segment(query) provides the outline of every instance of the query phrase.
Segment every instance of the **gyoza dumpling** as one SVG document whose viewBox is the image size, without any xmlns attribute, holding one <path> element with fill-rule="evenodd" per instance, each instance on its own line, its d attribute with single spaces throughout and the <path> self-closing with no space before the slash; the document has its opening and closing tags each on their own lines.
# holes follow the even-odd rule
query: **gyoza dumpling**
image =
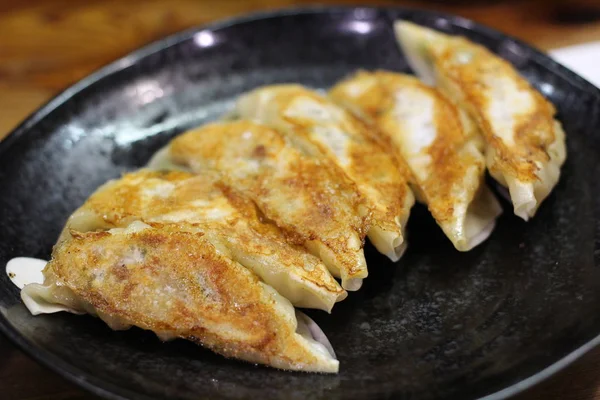
<svg viewBox="0 0 600 400">
<path fill-rule="evenodd" d="M 394 261 L 398 260 L 406 248 L 405 235 L 405 228 L 414 199 L 400 168 L 393 156 L 385 152 L 368 131 L 364 124 L 345 110 L 321 95 L 299 85 L 288 84 L 268 86 L 254 90 L 238 100 L 235 112 L 241 119 L 251 119 L 279 130 L 288 136 L 295 145 L 303 148 L 312 155 L 326 157 L 334 162 L 356 183 L 372 212 L 372 223 L 368 236 L 377 249 Z"/>
<path fill-rule="evenodd" d="M 275 226 L 260 220 L 254 205 L 234 191 L 218 182 L 212 174 L 195 175 L 185 172 L 165 172 L 141 170 L 102 185 L 69 220 L 65 228 L 66 233 L 75 227 L 80 231 L 86 232 L 91 230 L 125 226 L 136 220 L 142 220 L 148 223 L 181 223 L 190 224 L 203 233 L 205 238 L 223 254 L 249 268 L 297 307 L 318 308 L 330 312 L 336 301 L 343 300 L 347 295 L 320 260 L 301 247 L 286 243 L 286 236 Z"/>
<path fill-rule="evenodd" d="M 458 250 L 468 251 L 486 239 L 494 228 L 496 218 L 501 212 L 501 208 L 495 197 L 484 183 L 485 161 L 477 129 L 467 116 L 436 90 L 425 85 L 412 76 L 388 72 L 379 71 L 374 73 L 360 72 L 330 89 L 330 96 L 376 126 L 379 132 L 389 140 L 398 157 L 404 159 L 411 170 L 417 197 L 426 204 L 439 225 Z"/>
<path fill-rule="evenodd" d="M 217 171 L 224 183 L 251 199 L 265 216 L 286 232 L 288 241 L 305 246 L 315 255 L 322 259 L 334 276 L 341 277 L 343 289 L 358 290 L 367 274 L 363 250 L 363 242 L 368 226 L 368 212 L 356 187 L 336 166 L 319 158 L 312 157 L 289 145 L 280 133 L 265 126 L 246 121 L 236 121 L 210 124 L 183 134 L 171 141 L 168 151 L 173 162 L 186 166 L 198 174 L 210 170 Z"/>
<path fill-rule="evenodd" d="M 516 71 L 513 66 L 483 47 L 461 37 L 450 36 L 400 20 L 395 26 L 398 40 L 412 68 L 429 84 L 435 83 L 454 101 L 469 112 L 479 126 L 486 143 L 487 166 L 492 176 L 501 184 L 508 187 L 513 204 L 515 214 L 526 220 L 534 215 L 541 203 L 548 195 L 559 180 L 560 168 L 566 159 L 565 136 L 560 123 L 554 119 L 555 108 Z"/>
<path fill-rule="evenodd" d="M 339 365 L 329 343 L 320 329 L 306 315 L 296 315 L 293 306 L 272 288 L 262 282 L 248 269 L 218 252 L 214 246 L 199 233 L 183 231 L 174 225 L 153 228 L 136 221 L 130 227 L 98 232 L 74 233 L 55 247 L 52 259 L 46 267 L 44 284 L 31 284 L 24 287 L 20 295 L 32 312 L 43 313 L 47 306 L 55 304 L 77 313 L 87 312 L 100 317 L 114 329 L 124 329 L 134 326 L 153 331 L 163 340 L 182 338 L 194 341 L 222 355 L 283 369 L 335 373 Z"/>
</svg>

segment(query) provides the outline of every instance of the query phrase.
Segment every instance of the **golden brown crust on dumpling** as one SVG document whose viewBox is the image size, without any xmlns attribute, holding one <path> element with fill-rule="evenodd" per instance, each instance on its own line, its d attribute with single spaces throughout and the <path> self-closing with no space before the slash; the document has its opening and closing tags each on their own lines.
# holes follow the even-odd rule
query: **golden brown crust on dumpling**
<svg viewBox="0 0 600 400">
<path fill-rule="evenodd" d="M 413 88 L 418 91 L 425 91 L 435 102 L 435 125 L 437 133 L 433 141 L 425 151 L 431 158 L 429 166 L 433 171 L 426 180 L 419 181 L 422 195 L 437 220 L 443 221 L 453 217 L 453 205 L 457 202 L 453 195 L 455 183 L 461 180 L 467 168 L 471 167 L 475 160 L 462 152 L 466 143 L 472 139 L 472 135 L 467 135 L 462 125 L 458 110 L 439 92 L 433 88 L 427 87 L 414 77 L 383 71 L 378 71 L 371 73 L 362 71 L 333 87 L 329 95 L 343 104 L 351 103 L 350 108 L 357 109 L 379 128 L 379 132 L 393 142 L 392 135 L 386 133 L 399 129 L 396 121 L 397 117 L 394 113 L 395 97 L 397 93 L 406 92 Z M 348 84 L 359 85 L 364 81 L 365 89 L 361 90 L 360 95 L 355 97 L 349 96 Z M 393 144 L 389 149 L 395 152 L 398 158 L 405 159 L 400 146 Z M 485 166 L 481 159 L 478 166 L 482 172 Z"/>
<path fill-rule="evenodd" d="M 123 322 L 153 331 L 162 336 L 179 337 L 193 340 L 223 355 L 286 369 L 331 372 L 337 372 L 337 361 L 318 344 L 296 334 L 296 322 L 292 306 L 274 291 L 259 281 L 255 275 L 240 265 L 219 254 L 202 234 L 182 231 L 178 227 L 172 225 L 136 231 L 75 233 L 55 248 L 51 267 L 59 283 L 68 287 L 101 314 L 118 318 Z"/>
<path fill-rule="evenodd" d="M 342 277 L 342 286 L 348 288 L 347 282 L 363 279 L 367 274 L 362 247 L 369 221 L 363 201 L 354 184 L 335 166 L 325 160 L 312 157 L 288 145 L 283 136 L 270 128 L 247 121 L 237 121 L 212 124 L 190 131 L 176 138 L 171 142 L 169 151 L 174 162 L 187 166 L 199 173 L 208 170 L 217 171 L 223 182 L 252 200 L 265 217 L 272 221 L 283 230 L 291 243 L 307 246 L 313 253 L 321 258 L 334 274 Z"/>
<path fill-rule="evenodd" d="M 508 172 L 526 183 L 536 181 L 538 168 L 536 162 L 546 163 L 550 159 L 545 149 L 555 141 L 554 128 L 555 107 L 521 77 L 508 62 L 494 55 L 484 47 L 473 43 L 463 38 L 458 37 L 453 39 L 453 47 L 440 52 L 434 60 L 436 68 L 443 70 L 446 78 L 453 83 L 449 86 L 460 88 L 460 92 L 466 97 L 462 104 L 478 122 L 487 141 L 496 150 L 495 163 L 491 168 Z M 522 109 L 520 113 L 515 115 L 513 140 L 514 144 L 509 147 L 497 135 L 485 110 L 489 109 L 492 100 L 490 92 L 486 87 L 487 77 L 494 79 L 501 77 L 511 80 L 519 91 L 529 92 L 533 100 L 529 107 Z M 466 63 L 457 63 L 455 54 L 460 50 L 470 53 L 471 60 Z"/>
<path fill-rule="evenodd" d="M 252 119 L 276 129 L 285 134 L 295 146 L 304 149 L 313 156 L 326 158 L 336 165 L 355 183 L 372 212 L 372 227 L 369 236 L 377 248 L 395 260 L 399 257 L 397 248 L 403 245 L 405 224 L 414 200 L 403 173 L 394 156 L 384 151 L 379 135 L 375 134 L 372 127 L 367 127 L 364 123 L 347 111 L 327 98 L 300 85 L 290 84 L 266 86 L 253 90 L 239 99 L 235 110 L 240 118 Z M 374 237 L 374 229 L 379 233 L 379 237 Z M 382 235 L 389 239 L 383 240 Z"/>
<path fill-rule="evenodd" d="M 508 187 L 513 205 L 515 214 L 526 220 L 534 215 L 541 203 L 549 194 L 560 178 L 560 169 L 566 158 L 565 135 L 559 122 L 554 119 L 555 107 L 524 79 L 512 65 L 487 49 L 464 38 L 445 34 L 404 21 L 399 21 L 394 25 L 398 41 L 415 72 L 430 84 L 435 84 L 450 98 L 468 112 L 478 125 L 486 144 L 486 163 L 491 175 L 501 184 Z"/>
<path fill-rule="evenodd" d="M 287 243 L 284 233 L 268 221 L 262 221 L 255 204 L 208 173 L 200 175 L 177 171 L 167 172 L 142 170 L 126 175 L 105 185 L 92 195 L 67 225 L 78 225 L 76 219 L 83 212 L 97 216 L 106 227 L 122 227 L 137 219 L 149 223 L 190 224 L 196 229 L 206 233 L 207 240 L 231 257 L 249 268 L 262 277 L 297 306 L 330 310 L 334 303 L 346 297 L 345 292 L 316 257 L 307 253 L 304 248 Z"/>
<path fill-rule="evenodd" d="M 181 193 L 175 197 L 173 191 L 177 184 L 193 177 L 190 173 L 178 171 L 142 171 L 126 174 L 119 180 L 110 181 L 90 196 L 84 205 L 84 207 L 102 217 L 104 221 L 112 227 L 121 226 L 132 219 L 147 218 L 148 214 L 158 216 L 178 211 L 181 206 L 188 207 L 190 199 L 182 198 Z M 155 185 L 142 190 L 140 186 L 145 182 L 150 182 L 154 180 Z"/>
<path fill-rule="evenodd" d="M 377 127 L 377 131 L 390 142 L 388 149 L 396 154 L 399 159 L 405 160 L 412 173 L 412 184 L 421 201 L 427 204 L 433 216 L 456 247 L 462 251 L 468 250 L 488 236 L 501 209 L 483 183 L 485 162 L 476 128 L 467 116 L 436 89 L 426 86 L 414 77 L 386 71 L 366 72 L 362 71 L 335 85 L 330 92 L 331 97 Z M 472 213 L 471 205 L 483 205 L 482 198 L 491 203 L 484 207 L 477 208 L 484 213 Z"/>
</svg>

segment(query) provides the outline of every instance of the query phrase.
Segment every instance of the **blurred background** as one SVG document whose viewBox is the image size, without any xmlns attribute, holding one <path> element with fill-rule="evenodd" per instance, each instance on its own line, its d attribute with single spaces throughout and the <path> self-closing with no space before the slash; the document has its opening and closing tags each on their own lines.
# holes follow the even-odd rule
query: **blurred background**
<svg viewBox="0 0 600 400">
<path fill-rule="evenodd" d="M 175 32 L 200 24 L 249 12 L 301 5 L 310 5 L 316 2 L 296 0 L 34 0 L 0 0 L 0 139 L 37 107 L 62 89 L 100 67 L 140 46 Z M 600 0 L 459 0 L 333 1 L 317 2 L 317 4 L 395 5 L 434 9 L 462 15 L 516 36 L 546 50 L 592 41 L 600 40 Z"/>
<path fill-rule="evenodd" d="M 404 6 L 438 10 L 467 17 L 513 35 L 546 51 L 585 43 L 600 42 L 600 0 L 465 0 L 327 1 L 313 2 L 296 0 L 5 0 L 0 0 L 0 140 L 29 114 L 60 91 L 100 67 L 145 44 L 181 30 L 216 20 L 255 11 L 318 4 L 338 5 L 343 4 Z M 25 400 L 60 399 L 84 399 L 90 396 L 33 362 L 0 336 L 0 398 Z M 596 350 L 547 382 L 521 396 L 516 400 L 600 400 L 600 350 Z M 585 47 L 583 52 L 589 69 L 600 72 L 600 44 L 598 48 Z"/>
</svg>

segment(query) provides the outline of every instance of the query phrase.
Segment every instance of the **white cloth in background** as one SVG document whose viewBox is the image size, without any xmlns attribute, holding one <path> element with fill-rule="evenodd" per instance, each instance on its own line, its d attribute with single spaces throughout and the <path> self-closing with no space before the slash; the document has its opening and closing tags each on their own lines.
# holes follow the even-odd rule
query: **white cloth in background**
<svg viewBox="0 0 600 400">
<path fill-rule="evenodd" d="M 584 44 L 578 45 L 552 50 L 549 53 L 551 57 L 600 88 L 600 42 L 593 42 Z"/>
</svg>

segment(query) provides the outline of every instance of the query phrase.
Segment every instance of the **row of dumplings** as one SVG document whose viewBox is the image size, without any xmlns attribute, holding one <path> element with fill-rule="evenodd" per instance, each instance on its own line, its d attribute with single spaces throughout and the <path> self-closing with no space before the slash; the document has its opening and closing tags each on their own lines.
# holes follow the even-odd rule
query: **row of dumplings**
<svg viewBox="0 0 600 400">
<path fill-rule="evenodd" d="M 45 284 L 26 285 L 21 296 L 31 311 L 38 314 L 51 304 L 58 310 L 96 314 L 116 330 L 136 326 L 156 332 L 162 339 L 181 338 L 193 340 L 223 355 L 290 370 L 337 372 L 339 365 L 329 341 L 315 323 L 293 307 L 322 309 L 328 312 L 351 291 L 359 289 L 368 272 L 363 250 L 365 238 L 392 260 L 398 260 L 406 248 L 406 224 L 415 199 L 427 205 L 441 229 L 459 251 L 468 251 L 488 237 L 502 208 L 484 181 L 486 168 L 501 185 L 507 186 L 516 214 L 527 221 L 556 184 L 565 155 L 564 133 L 554 117 L 555 109 L 507 63 L 477 44 L 401 21 L 396 26 L 399 42 L 413 69 L 426 83 L 408 75 L 384 71 L 360 72 L 336 84 L 326 96 L 296 84 L 265 86 L 239 97 L 230 119 L 203 126 L 178 136 L 154 157 L 148 167 L 103 185 L 70 218 L 44 272 Z"/>
</svg>

